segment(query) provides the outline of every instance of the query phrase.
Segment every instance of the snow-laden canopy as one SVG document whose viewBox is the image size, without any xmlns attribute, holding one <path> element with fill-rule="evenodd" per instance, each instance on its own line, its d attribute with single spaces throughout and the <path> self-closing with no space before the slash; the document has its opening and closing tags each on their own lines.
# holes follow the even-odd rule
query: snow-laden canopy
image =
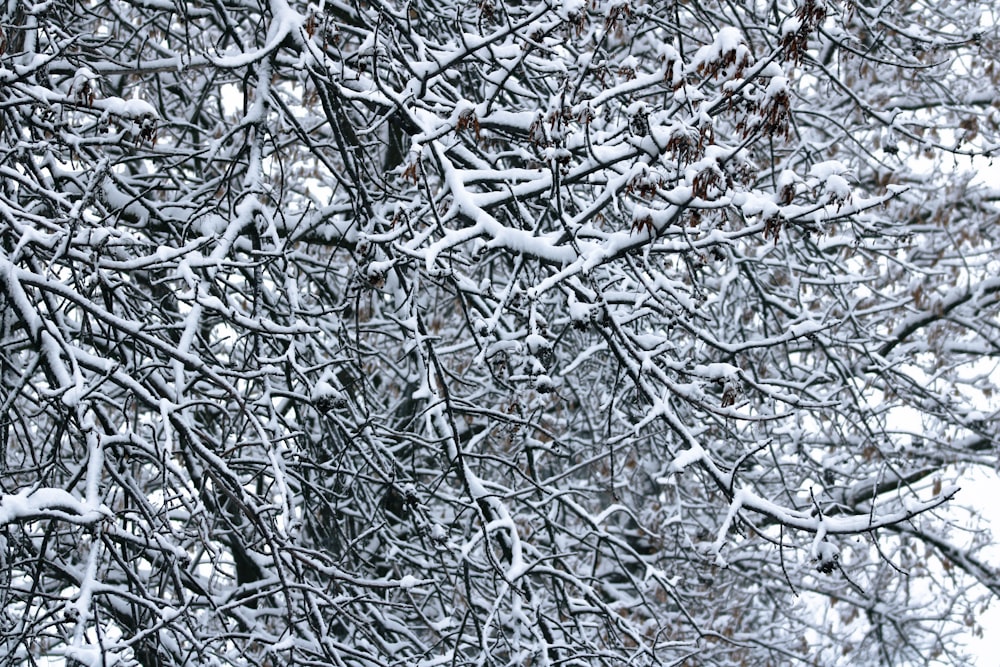
<svg viewBox="0 0 1000 667">
<path fill-rule="evenodd" d="M 576 666 L 791 664 L 956 664 L 982 604 L 1000 589 L 997 572 L 978 555 L 986 535 L 967 531 L 957 482 L 966 469 L 996 467 L 1000 276 L 996 192 L 973 174 L 999 149 L 994 2 L 825 0 L 759 2 L 432 0 L 346 2 L 99 0 L 34 3 L 0 2 L 0 566 L 0 663 L 22 666 L 47 658 L 88 665 Z"/>
</svg>

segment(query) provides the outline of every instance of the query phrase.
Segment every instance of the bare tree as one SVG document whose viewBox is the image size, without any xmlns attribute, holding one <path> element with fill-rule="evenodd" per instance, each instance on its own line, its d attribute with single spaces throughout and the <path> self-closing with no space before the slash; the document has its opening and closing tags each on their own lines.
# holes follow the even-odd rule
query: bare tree
<svg viewBox="0 0 1000 667">
<path fill-rule="evenodd" d="M 1000 279 L 996 193 L 970 175 L 998 149 L 997 40 L 993 2 L 749 1 L 349 2 L 99 0 L 33 3 L 5 0 L 0 18 L 0 347 L 3 456 L 0 471 L 0 663 L 31 666 L 48 657 L 85 665 L 552 665 L 957 664 L 980 607 L 1000 590 L 997 572 L 977 555 L 986 537 L 956 524 L 957 480 L 969 467 L 996 467 Z"/>
</svg>

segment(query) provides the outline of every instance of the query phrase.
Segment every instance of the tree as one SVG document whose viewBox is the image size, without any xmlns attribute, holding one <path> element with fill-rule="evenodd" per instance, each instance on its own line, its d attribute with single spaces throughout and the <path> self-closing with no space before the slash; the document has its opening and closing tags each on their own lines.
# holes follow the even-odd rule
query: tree
<svg viewBox="0 0 1000 667">
<path fill-rule="evenodd" d="M 998 145 L 996 22 L 990 2 L 797 1 L 356 2 L 85 0 L 38 4 L 6 0 L 2 21 L 0 264 L 3 466 L 0 472 L 2 655 L 14 666 L 63 655 L 72 664 L 567 665 L 956 664 L 981 606 L 1000 590 L 998 575 L 955 521 L 956 481 L 969 466 L 995 467 L 999 334 L 996 193 L 974 177 Z"/>
</svg>

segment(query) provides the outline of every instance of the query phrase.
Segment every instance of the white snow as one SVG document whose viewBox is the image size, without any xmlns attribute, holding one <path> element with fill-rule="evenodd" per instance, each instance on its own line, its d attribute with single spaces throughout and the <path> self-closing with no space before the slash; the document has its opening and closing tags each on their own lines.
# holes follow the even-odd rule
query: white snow
<svg viewBox="0 0 1000 667">
<path fill-rule="evenodd" d="M 825 192 L 837 201 L 843 202 L 849 198 L 851 194 L 851 189 L 846 179 L 837 174 L 832 174 L 825 180 Z"/>
<path fill-rule="evenodd" d="M 80 524 L 93 523 L 111 515 L 111 511 L 102 506 L 94 506 L 79 499 L 63 489 L 43 487 L 34 490 L 26 489 L 16 494 L 5 494 L 0 497 L 0 525 L 26 520 L 43 518 L 49 516 Z"/>
<path fill-rule="evenodd" d="M 412 575 L 405 575 L 399 579 L 397 583 L 400 588 L 405 589 L 410 589 L 423 584 L 432 583 L 432 581 L 420 579 Z"/>
<path fill-rule="evenodd" d="M 712 43 L 699 48 L 691 59 L 690 67 L 694 70 L 722 60 L 727 54 L 734 54 L 737 62 L 749 55 L 749 51 L 743 42 L 742 34 L 738 28 L 727 26 L 718 31 Z"/>
<path fill-rule="evenodd" d="M 675 472 L 683 472 L 685 468 L 705 458 L 706 452 L 700 447 L 691 447 L 681 452 L 674 458 L 669 467 L 670 471 Z M 657 480 L 663 483 L 667 480 Z"/>
<path fill-rule="evenodd" d="M 815 164 L 810 168 L 809 175 L 819 181 L 824 182 L 831 176 L 844 174 L 848 171 L 847 167 L 837 160 L 821 161 Z"/>
<path fill-rule="evenodd" d="M 104 97 L 93 101 L 93 107 L 107 112 L 123 118 L 137 119 L 148 118 L 158 118 L 158 114 L 156 108 L 149 103 L 143 100 L 135 98 L 128 100 L 117 97 Z"/>
</svg>

